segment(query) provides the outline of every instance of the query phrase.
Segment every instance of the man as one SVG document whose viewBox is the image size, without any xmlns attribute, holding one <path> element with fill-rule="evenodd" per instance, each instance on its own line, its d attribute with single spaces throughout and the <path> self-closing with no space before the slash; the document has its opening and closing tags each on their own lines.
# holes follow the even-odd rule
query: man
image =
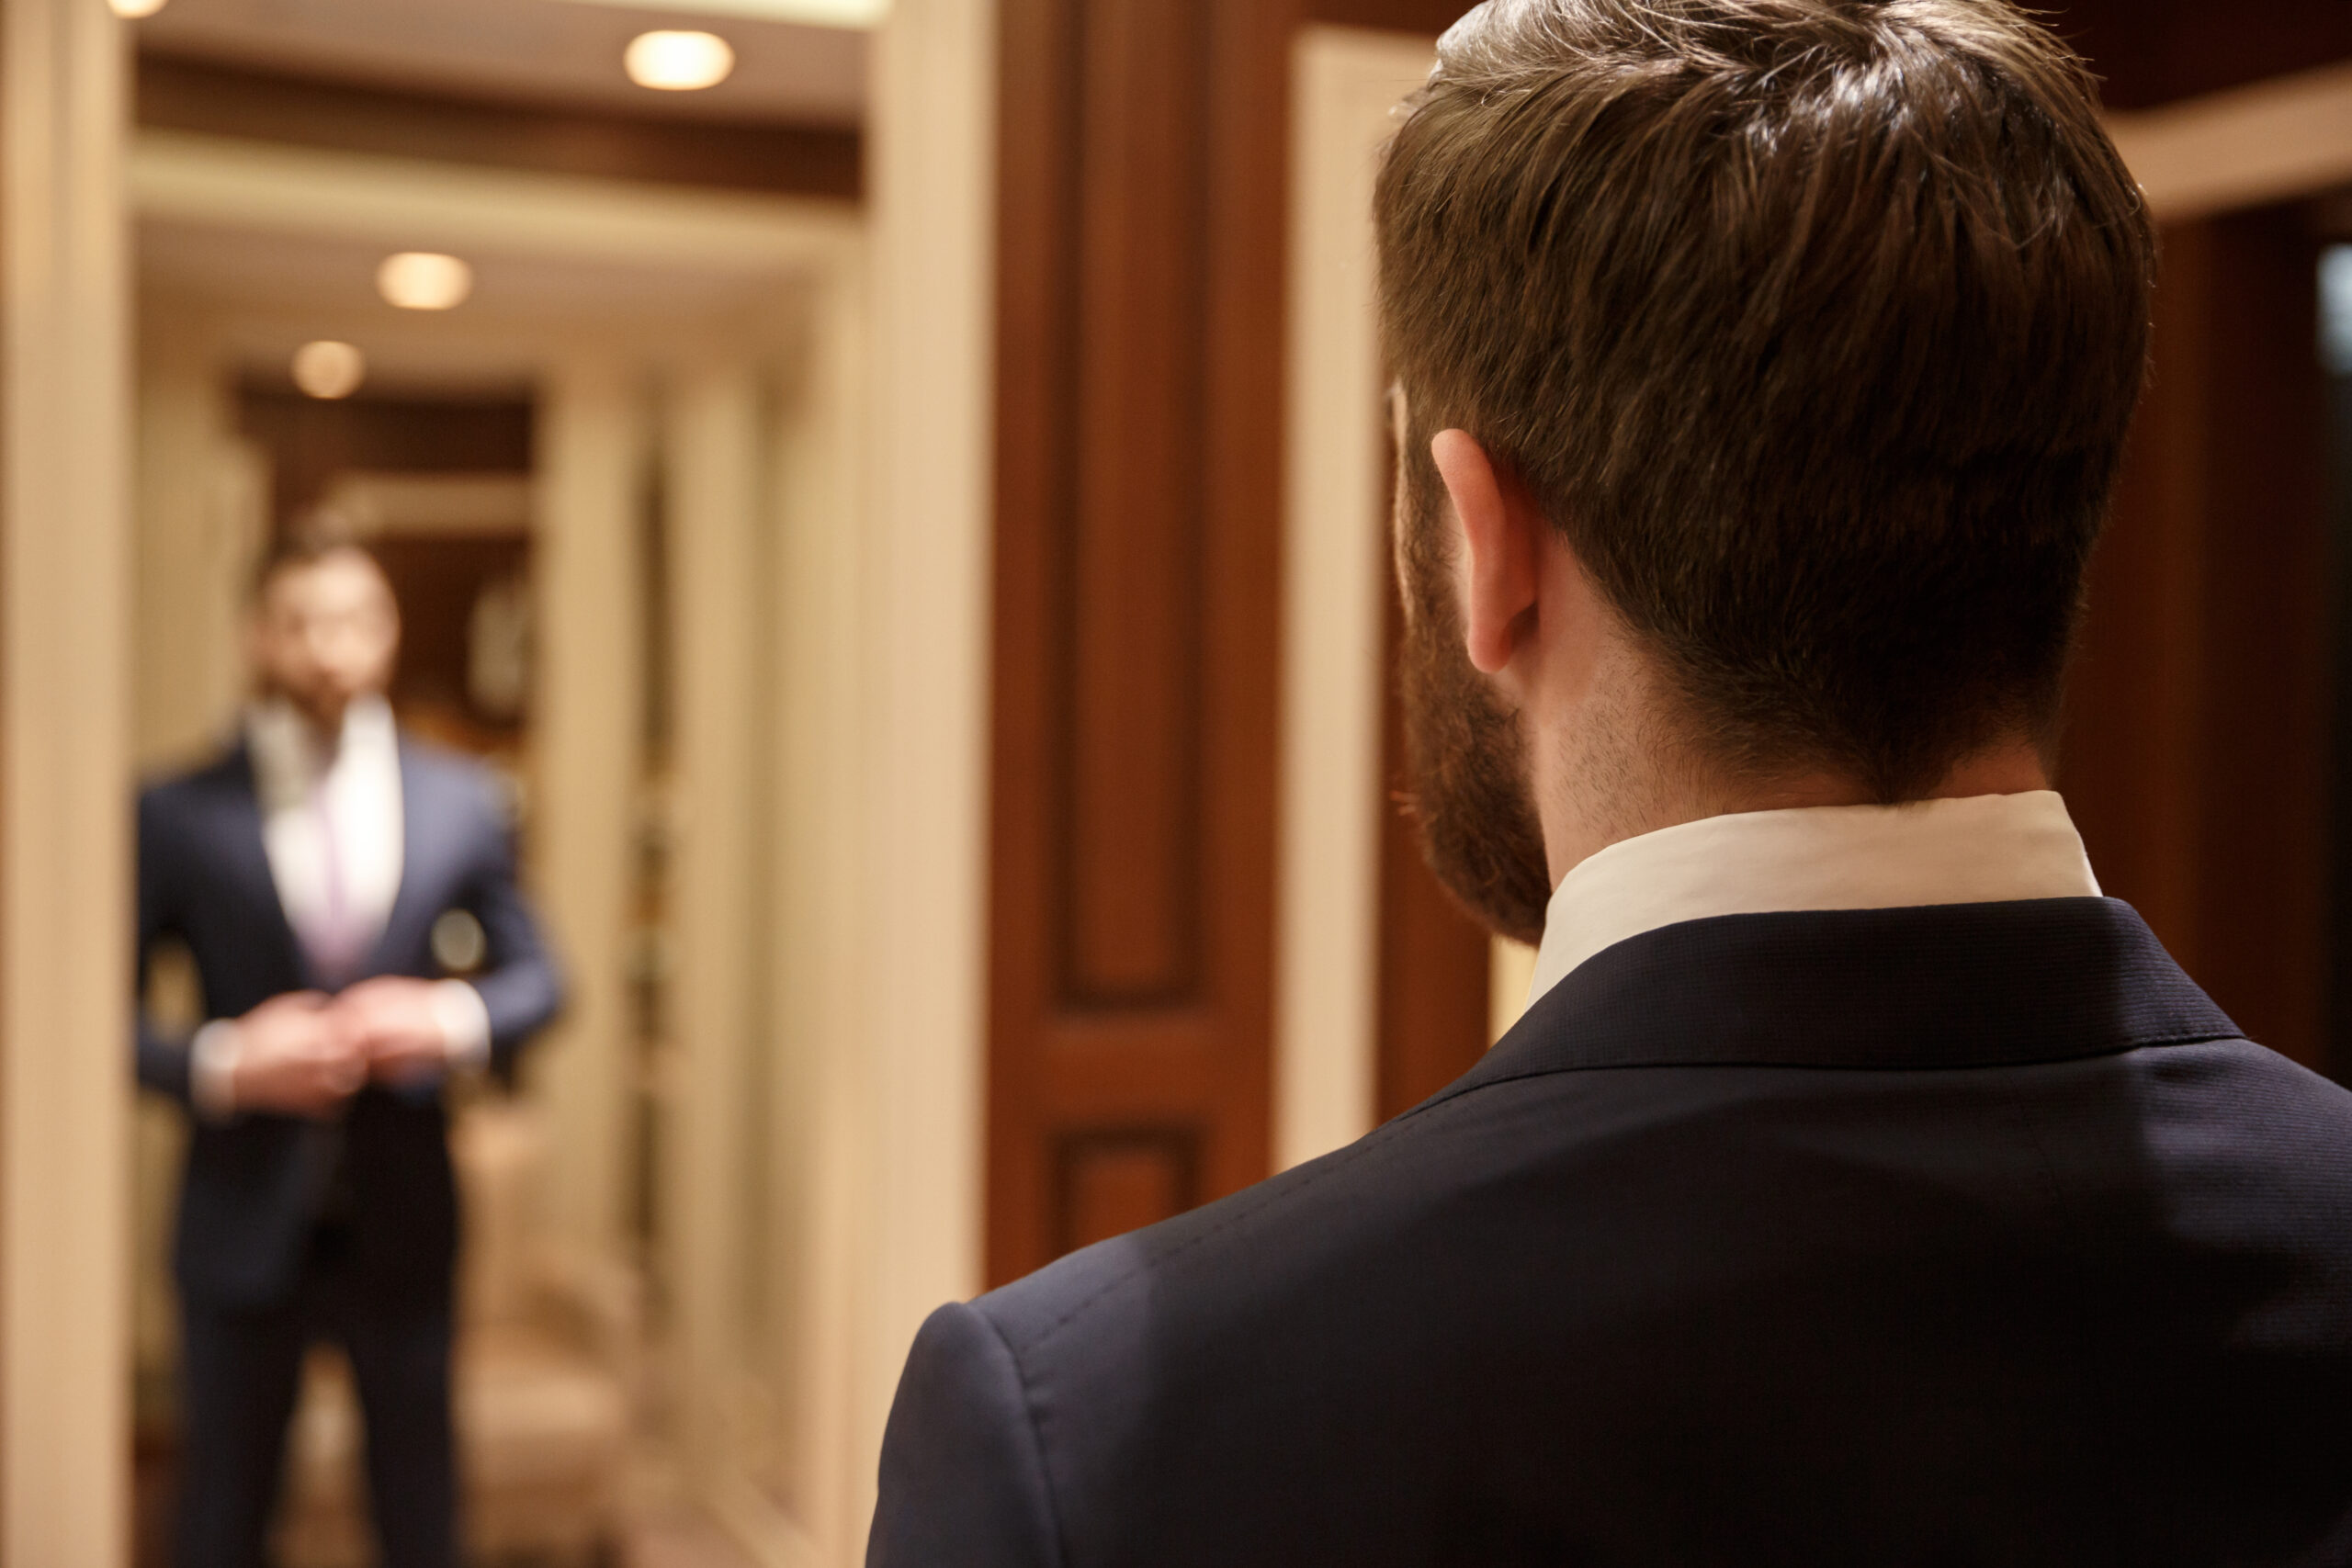
<svg viewBox="0 0 2352 1568">
<path fill-rule="evenodd" d="M 148 790 L 139 807 L 139 955 L 175 937 L 191 951 L 211 1022 L 183 1044 L 142 1026 L 136 1056 L 141 1082 L 188 1105 L 193 1122 L 175 1247 L 184 1327 L 186 1447 L 177 1560 L 187 1568 L 251 1568 L 262 1562 L 303 1353 L 314 1339 L 335 1339 L 348 1351 L 366 1417 L 368 1494 L 385 1568 L 450 1568 L 456 1561 L 456 1483 L 449 1398 L 456 1201 L 440 1086 L 454 1070 L 504 1067 L 559 1005 L 557 974 L 519 891 L 500 789 L 483 768 L 400 738 L 383 696 L 399 644 L 397 609 L 381 570 L 357 547 L 293 547 L 263 570 L 249 635 L 260 694 L 236 749 L 206 768 Z M 470 979 L 447 978 L 436 947 L 461 964 L 481 953 Z"/>
<path fill-rule="evenodd" d="M 1419 809 L 1434 865 L 1497 930 L 1542 941 L 1534 1002 L 1525 1020 L 1464 1079 L 1350 1148 L 1188 1216 L 1083 1252 L 924 1326 L 890 1417 L 870 1559 L 882 1568 L 957 1564 L 1989 1564 L 2346 1563 L 2352 1550 L 2352 1097 L 2248 1043 L 2096 881 L 2049 777 L 2068 640 L 2147 355 L 2152 232 L 2077 59 L 2003 0 L 1494 0 L 1457 24 L 1387 155 L 1377 195 L 1385 315 L 1403 428 L 1398 538 Z"/>
</svg>

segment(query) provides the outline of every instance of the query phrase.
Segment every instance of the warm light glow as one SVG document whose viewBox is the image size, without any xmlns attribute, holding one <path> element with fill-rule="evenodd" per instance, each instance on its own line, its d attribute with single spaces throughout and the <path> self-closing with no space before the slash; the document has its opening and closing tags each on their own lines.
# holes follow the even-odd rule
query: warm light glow
<svg viewBox="0 0 2352 1568">
<path fill-rule="evenodd" d="M 2333 244 L 2324 253 L 2321 273 L 2323 354 L 2329 368 L 2337 376 L 2352 377 L 2352 243 Z"/>
<path fill-rule="evenodd" d="M 445 310 L 462 304 L 471 293 L 473 282 L 472 267 L 459 258 L 447 254 L 411 252 L 390 255 L 380 265 L 377 278 L 379 289 L 387 302 L 405 310 Z"/>
<path fill-rule="evenodd" d="M 587 0 L 592 3 L 646 8 L 650 6 L 713 16 L 726 15 L 808 26 L 857 29 L 877 28 L 890 12 L 890 0 Z"/>
<path fill-rule="evenodd" d="M 725 80 L 734 68 L 735 55 L 730 44 L 716 35 L 698 31 L 655 30 L 639 35 L 628 46 L 624 64 L 630 80 L 640 86 L 671 91 L 690 91 L 711 87 Z"/>
<path fill-rule="evenodd" d="M 312 398 L 334 400 L 348 397 L 359 388 L 366 375 L 366 361 L 360 350 L 350 344 L 323 339 L 304 344 L 294 355 L 291 369 L 297 387 Z"/>
<path fill-rule="evenodd" d="M 153 16 L 164 8 L 168 0 L 107 0 L 109 7 L 116 16 L 126 18 L 136 19 Z"/>
</svg>

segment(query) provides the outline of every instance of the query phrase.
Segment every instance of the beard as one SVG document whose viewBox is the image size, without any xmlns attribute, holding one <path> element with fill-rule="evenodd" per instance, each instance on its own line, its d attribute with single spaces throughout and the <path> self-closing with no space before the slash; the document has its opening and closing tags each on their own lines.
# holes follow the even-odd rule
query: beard
<svg viewBox="0 0 2352 1568">
<path fill-rule="evenodd" d="M 1408 812 L 1416 823 L 1426 860 L 1436 877 L 1475 919 L 1497 934 L 1530 944 L 1540 942 L 1552 890 L 1519 714 L 1505 708 L 1470 661 L 1452 574 L 1443 486 L 1426 440 L 1418 435 L 1408 440 L 1399 479 L 1397 560 L 1405 612 L 1400 660 L 1400 682 L 1408 759 Z"/>
</svg>

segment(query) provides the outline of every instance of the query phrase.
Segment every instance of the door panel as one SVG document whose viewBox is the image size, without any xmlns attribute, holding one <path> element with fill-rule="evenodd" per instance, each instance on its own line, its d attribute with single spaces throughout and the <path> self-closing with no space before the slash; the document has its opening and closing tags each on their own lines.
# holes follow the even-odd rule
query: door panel
<svg viewBox="0 0 2352 1568">
<path fill-rule="evenodd" d="M 1069 1249 L 1245 1186 L 1267 1174 L 1271 1066 L 1283 128 L 1288 10 L 1248 0 L 1007 0 L 1003 7 L 996 691 L 991 908 L 989 1276 L 1001 1282 Z"/>
</svg>

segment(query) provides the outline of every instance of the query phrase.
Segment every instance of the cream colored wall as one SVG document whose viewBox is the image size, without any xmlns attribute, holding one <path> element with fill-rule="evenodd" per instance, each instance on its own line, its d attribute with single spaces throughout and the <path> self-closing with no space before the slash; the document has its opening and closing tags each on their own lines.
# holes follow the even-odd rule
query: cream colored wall
<svg viewBox="0 0 2352 1568">
<path fill-rule="evenodd" d="M 1498 937 L 1492 943 L 1490 964 L 1490 999 L 1489 1039 L 1498 1040 L 1517 1023 L 1528 1007 L 1537 957 L 1534 947 Z"/>
<path fill-rule="evenodd" d="M 674 1284 L 692 1461 L 703 1472 L 730 1462 L 736 1445 L 739 1347 L 732 1326 L 742 1292 L 742 1251 L 733 1229 L 756 1177 L 746 1142 L 752 1122 L 743 1100 L 753 1056 L 768 1043 L 756 996 L 763 814 L 756 798 L 766 686 L 757 660 L 762 606 L 759 389 L 752 366 L 720 360 L 684 369 L 671 386 L 667 408 L 668 525 L 674 597 L 673 880 L 672 1031 L 663 1078 L 669 1087 L 674 1162 L 659 1189 L 668 1204 L 662 1232 L 673 1251 L 664 1271 Z"/>
<path fill-rule="evenodd" d="M 260 457 L 235 437 L 216 349 L 206 321 L 175 314 L 142 323 L 137 372 L 132 753 L 141 778 L 189 764 L 210 750 L 232 725 L 245 684 L 239 630 L 244 585 L 266 525 L 266 473 Z M 145 1389 L 175 1363 L 176 1314 L 168 1271 L 169 1227 L 186 1133 L 180 1113 L 158 1099 L 141 1095 L 134 1106 L 132 1181 L 134 1223 L 132 1320 L 134 1365 Z M 158 976 L 156 1002 L 185 1015 L 175 1021 L 193 1027 L 199 998 L 190 974 Z"/>
<path fill-rule="evenodd" d="M 700 1490 L 738 1535 L 771 1562 L 854 1561 L 865 1521 L 855 1514 L 849 1420 L 863 1128 L 858 1096 L 857 918 L 864 904 L 860 860 L 860 649 L 863 278 L 847 270 L 811 288 L 800 340 L 760 371 L 721 360 L 679 367 L 670 395 L 671 544 L 677 599 L 695 617 L 676 626 L 677 953 L 671 1111 L 677 1130 L 671 1275 L 679 1287 L 680 1341 Z"/>
<path fill-rule="evenodd" d="M 1392 592 L 1384 535 L 1383 383 L 1376 320 L 1372 196 L 1379 150 L 1393 128 L 1392 109 L 1425 79 L 1435 56 L 1426 38 L 1309 26 L 1295 41 L 1284 589 L 1282 830 L 1274 1130 L 1276 1168 L 1295 1165 L 1361 1137 L 1374 1123 L 1379 884 L 1385 594 Z"/>
<path fill-rule="evenodd" d="M 634 1090 L 629 985 L 644 728 L 644 640 L 640 509 L 651 439 L 640 374 L 628 355 L 610 352 L 567 355 L 550 367 L 541 384 L 533 579 L 537 643 L 533 716 L 532 887 L 566 969 L 567 998 L 564 1015 L 534 1051 L 528 1083 L 544 1100 L 550 1125 L 547 1213 L 564 1243 L 596 1257 L 621 1255 L 631 1148 L 628 1110 Z"/>
<path fill-rule="evenodd" d="M 260 457 L 236 439 L 217 349 L 202 323 L 174 317 L 143 322 L 138 375 L 135 689 L 135 751 L 142 774 L 193 760 L 216 746 L 232 723 L 245 684 L 239 629 L 243 586 L 266 529 L 266 476 Z"/>
<path fill-rule="evenodd" d="M 862 1156 L 857 1056 L 836 1043 L 856 1041 L 860 1011 L 857 936 L 864 886 L 859 857 L 862 783 L 856 736 L 862 725 L 860 647 L 867 377 L 866 279 L 862 272 L 842 272 L 812 293 L 802 351 L 775 405 L 770 504 L 778 528 L 766 588 L 773 628 L 766 653 L 773 672 L 774 753 L 765 790 L 775 830 L 764 868 L 777 895 L 767 927 L 766 1010 L 776 1032 L 777 1070 L 769 1083 L 771 1122 L 779 1133 L 767 1174 L 794 1219 L 770 1258 L 769 1296 L 786 1309 L 775 1325 L 775 1376 L 789 1403 L 785 1473 L 788 1504 L 821 1562 L 856 1562 L 866 1520 L 854 1510 L 862 1466 L 844 1435 L 852 1430 Z"/>
<path fill-rule="evenodd" d="M 84 0 L 11 0 L 0 9 L 0 1561 L 97 1568 L 123 1562 L 128 1541 L 129 1103 L 125 1056 L 130 1019 L 124 978 L 130 869 L 124 821 L 131 728 L 129 304 L 120 173 L 125 60 L 119 23 Z"/>
<path fill-rule="evenodd" d="M 882 1427 L 906 1353 L 923 1317 L 943 1302 L 973 1294 L 981 1282 L 987 733 L 992 406 L 996 37 L 992 0 L 899 0 L 876 39 L 869 161 L 873 242 L 869 498 L 859 641 L 862 702 L 859 951 L 862 1287 L 857 1295 L 849 1453 L 857 1529 L 870 1517 Z M 857 1561 L 848 1542 L 836 1562 Z"/>
</svg>

